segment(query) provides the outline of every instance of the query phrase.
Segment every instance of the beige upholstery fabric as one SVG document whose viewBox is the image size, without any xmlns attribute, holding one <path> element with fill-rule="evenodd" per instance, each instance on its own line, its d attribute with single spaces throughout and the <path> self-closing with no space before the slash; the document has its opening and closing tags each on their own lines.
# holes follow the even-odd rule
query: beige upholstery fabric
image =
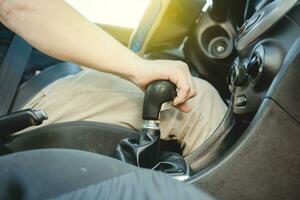
<svg viewBox="0 0 300 200">
<path fill-rule="evenodd" d="M 48 113 L 49 119 L 44 125 L 62 122 L 84 120 L 101 122 L 119 125 L 139 130 L 142 126 L 143 122 L 142 117 L 142 110 L 144 94 L 134 84 L 113 75 L 88 70 L 84 70 L 76 75 L 72 75 L 57 81 L 43 90 L 31 101 L 23 108 L 29 108 L 42 109 Z M 193 109 L 191 113 L 182 113 L 171 106 L 167 106 L 161 113 L 161 126 L 163 139 L 178 139 L 181 143 L 184 150 L 184 155 L 188 155 L 198 147 L 212 134 L 224 117 L 227 108 L 217 92 L 210 84 L 203 80 L 194 78 L 199 95 L 188 102 L 193 105 Z"/>
</svg>

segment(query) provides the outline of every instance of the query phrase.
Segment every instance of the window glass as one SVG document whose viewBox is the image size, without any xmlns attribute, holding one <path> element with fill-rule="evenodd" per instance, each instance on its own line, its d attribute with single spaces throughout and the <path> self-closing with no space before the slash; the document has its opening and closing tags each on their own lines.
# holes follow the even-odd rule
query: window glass
<svg viewBox="0 0 300 200">
<path fill-rule="evenodd" d="M 86 17 L 91 21 L 96 23 L 112 25 L 124 27 L 135 28 L 138 24 L 142 16 L 150 1 L 151 0 L 64 0 L 75 8 L 82 14 Z"/>
</svg>

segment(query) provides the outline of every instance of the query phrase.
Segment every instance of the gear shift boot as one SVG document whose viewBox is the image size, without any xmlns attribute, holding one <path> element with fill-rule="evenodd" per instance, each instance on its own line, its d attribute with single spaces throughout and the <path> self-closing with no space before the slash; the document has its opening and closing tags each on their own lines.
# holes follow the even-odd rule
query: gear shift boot
<svg viewBox="0 0 300 200">
<path fill-rule="evenodd" d="M 122 161 L 144 168 L 152 169 L 166 173 L 180 180 L 184 180 L 188 178 L 190 174 L 189 166 L 186 163 L 183 157 L 178 154 L 171 152 L 160 152 L 160 138 L 159 115 L 160 110 L 163 103 L 173 100 L 176 96 L 176 86 L 168 81 L 155 81 L 148 86 L 145 96 L 143 113 L 144 127 L 139 138 L 134 140 L 130 139 L 124 139 L 118 146 L 116 152 L 116 158 Z"/>
<path fill-rule="evenodd" d="M 159 161 L 159 139 L 160 135 L 159 131 L 155 130 L 153 132 L 149 132 L 149 130 L 142 130 L 141 136 L 137 139 L 126 139 L 122 140 L 120 144 L 118 146 L 116 152 L 116 156 L 119 160 L 144 168 L 153 168 Z"/>
<path fill-rule="evenodd" d="M 182 156 L 176 153 L 172 152 L 162 152 L 160 156 L 160 162 L 152 169 L 154 170 L 166 173 L 177 178 L 177 179 L 184 180 L 190 176 L 190 169 L 189 167 Z"/>
<path fill-rule="evenodd" d="M 159 152 L 159 143 L 160 137 L 158 135 L 154 137 L 150 134 L 143 130 L 141 135 L 137 140 L 131 139 L 125 139 L 121 141 L 117 148 L 116 153 L 116 158 L 124 162 L 132 164 L 139 167 L 151 169 L 162 172 L 166 173 L 180 180 L 184 180 L 189 177 L 190 173 L 189 167 L 182 156 L 176 153 L 172 152 Z"/>
</svg>

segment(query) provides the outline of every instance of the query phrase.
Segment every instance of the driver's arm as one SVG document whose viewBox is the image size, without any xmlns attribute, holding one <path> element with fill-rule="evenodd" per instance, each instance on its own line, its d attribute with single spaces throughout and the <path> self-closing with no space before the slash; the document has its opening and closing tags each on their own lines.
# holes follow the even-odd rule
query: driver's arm
<svg viewBox="0 0 300 200">
<path fill-rule="evenodd" d="M 196 95 L 190 73 L 186 64 L 178 61 L 147 61 L 141 58 L 129 50 L 109 35 L 95 25 L 89 22 L 74 9 L 62 0 L 0 0 L 0 21 L 10 29 L 21 36 L 33 46 L 43 52 L 53 57 L 63 60 L 72 62 L 101 71 L 114 74 L 131 81 L 143 89 L 152 81 L 160 79 L 168 79 L 177 85 L 179 91 L 178 96 L 174 101 L 174 105 L 178 106 L 182 111 L 188 111 L 189 107 L 184 102 Z"/>
</svg>

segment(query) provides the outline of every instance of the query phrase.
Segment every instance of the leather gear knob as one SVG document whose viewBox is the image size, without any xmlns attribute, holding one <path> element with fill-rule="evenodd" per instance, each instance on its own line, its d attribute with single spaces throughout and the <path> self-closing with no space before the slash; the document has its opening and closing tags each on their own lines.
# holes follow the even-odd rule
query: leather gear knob
<svg viewBox="0 0 300 200">
<path fill-rule="evenodd" d="M 163 103 L 171 101 L 176 97 L 176 85 L 168 81 L 158 80 L 160 81 L 155 81 L 150 84 L 147 88 L 145 95 L 143 110 L 143 119 L 146 120 L 158 120 L 160 111 L 161 111 L 161 107 Z"/>
</svg>

